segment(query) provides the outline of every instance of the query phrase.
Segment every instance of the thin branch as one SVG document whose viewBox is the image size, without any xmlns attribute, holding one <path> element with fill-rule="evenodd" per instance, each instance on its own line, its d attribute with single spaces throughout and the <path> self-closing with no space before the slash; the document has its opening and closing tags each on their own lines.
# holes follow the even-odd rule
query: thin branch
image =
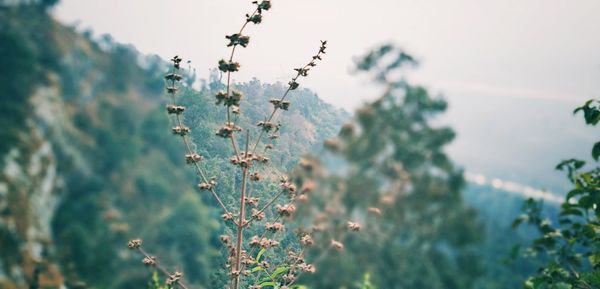
<svg viewBox="0 0 600 289">
<path fill-rule="evenodd" d="M 291 90 L 296 89 L 292 87 L 292 83 L 295 83 L 298 78 L 302 75 L 301 71 L 305 70 L 315 64 L 315 60 L 319 58 L 321 54 L 324 50 L 323 45 L 317 54 L 313 56 L 312 60 L 300 69 L 298 71 L 295 77 L 293 77 L 288 87 L 283 95 L 279 100 L 280 102 L 284 101 Z M 252 152 L 254 154 L 263 136 L 265 131 L 262 129 L 253 147 Z M 279 108 L 278 106 L 274 106 L 273 110 L 269 116 L 266 122 L 270 122 L 272 120 Z"/>
<path fill-rule="evenodd" d="M 239 288 L 240 278 L 241 259 L 242 253 L 243 233 L 245 226 L 244 226 L 246 211 L 245 213 L 246 197 L 247 179 L 248 171 L 248 167 L 244 167 L 242 174 L 242 186 L 240 200 L 240 210 L 237 227 L 237 233 L 235 257 L 234 276 L 234 287 L 235 289 Z M 244 156 L 246 159 L 248 154 L 249 138 L 249 132 L 247 132 L 246 137 L 246 146 Z"/>
</svg>

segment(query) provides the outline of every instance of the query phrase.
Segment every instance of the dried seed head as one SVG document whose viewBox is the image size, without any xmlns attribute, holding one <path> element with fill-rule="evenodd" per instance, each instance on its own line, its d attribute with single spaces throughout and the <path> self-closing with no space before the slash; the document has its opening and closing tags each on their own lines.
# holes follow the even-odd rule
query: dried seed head
<svg viewBox="0 0 600 289">
<path fill-rule="evenodd" d="M 291 81 L 287 84 L 289 84 L 289 88 L 290 90 L 294 90 L 298 88 L 299 87 L 299 83 L 294 80 Z"/>
<path fill-rule="evenodd" d="M 217 184 L 216 179 L 213 178 L 207 182 L 203 182 L 198 185 L 198 187 L 202 190 L 210 190 L 214 189 L 214 188 Z"/>
<path fill-rule="evenodd" d="M 176 135 L 184 136 L 188 134 L 191 131 L 189 127 L 183 126 L 176 126 L 172 128 L 172 133 Z"/>
<path fill-rule="evenodd" d="M 290 182 L 286 182 L 281 184 L 281 188 L 285 191 L 292 193 L 296 192 L 296 185 Z"/>
<path fill-rule="evenodd" d="M 258 24 L 262 22 L 262 15 L 260 14 L 255 14 L 251 16 L 251 15 L 246 14 L 247 19 L 246 20 L 247 22 L 251 22 L 255 24 Z"/>
<path fill-rule="evenodd" d="M 155 266 L 156 264 L 156 258 L 154 257 L 145 257 L 142 261 L 144 265 L 149 266 Z"/>
<path fill-rule="evenodd" d="M 216 101 L 215 104 L 218 105 L 224 102 L 228 97 L 228 95 L 224 92 L 220 91 L 215 94 Z"/>
<path fill-rule="evenodd" d="M 281 124 L 276 124 L 272 122 L 266 121 L 261 121 L 257 123 L 257 126 L 261 127 L 265 132 L 269 132 L 272 130 L 273 130 L 277 131 L 281 126 Z"/>
<path fill-rule="evenodd" d="M 348 230 L 356 232 L 356 231 L 360 231 L 361 227 L 362 226 L 358 223 L 349 221 L 348 220 L 347 225 Z"/>
<path fill-rule="evenodd" d="M 261 179 L 261 175 L 257 172 L 255 172 L 250 175 L 250 180 L 253 181 L 260 181 Z"/>
<path fill-rule="evenodd" d="M 181 272 L 176 271 L 176 272 L 170 275 L 169 276 L 166 281 L 167 286 L 168 285 L 172 285 L 178 283 L 183 275 Z"/>
<path fill-rule="evenodd" d="M 129 241 L 128 242 L 128 248 L 132 249 L 136 249 L 140 248 L 142 244 L 142 240 L 140 239 L 133 239 Z"/>
<path fill-rule="evenodd" d="M 248 244 L 251 247 L 256 247 L 260 246 L 260 241 L 259 237 L 255 235 L 256 236 L 253 236 L 250 240 Z"/>
<path fill-rule="evenodd" d="M 260 285 L 252 285 L 248 288 L 251 289 L 261 289 L 264 287 Z M 279 288 L 284 288 L 282 287 L 281 287 Z"/>
<path fill-rule="evenodd" d="M 251 210 L 251 214 L 252 218 L 256 219 L 256 220 L 260 221 L 264 219 L 266 215 L 265 213 L 258 210 L 259 209 L 252 208 Z"/>
<path fill-rule="evenodd" d="M 234 124 L 230 122 L 228 123 L 227 123 L 223 126 L 217 131 L 216 135 L 224 138 L 228 138 L 236 131 L 241 131 L 242 129 Z"/>
<path fill-rule="evenodd" d="M 297 199 L 299 202 L 306 203 L 308 200 L 308 195 L 306 194 L 302 194 L 298 196 L 297 195 Z"/>
<path fill-rule="evenodd" d="M 227 245 L 227 244 L 231 244 L 231 237 L 227 235 L 221 235 L 220 237 L 220 241 Z"/>
<path fill-rule="evenodd" d="M 226 46 L 229 47 L 239 45 L 246 48 L 249 43 L 250 38 L 247 36 L 245 36 L 237 33 L 230 35 L 224 37 L 230 41 L 228 45 Z"/>
<path fill-rule="evenodd" d="M 259 267 L 264 268 L 266 269 L 270 267 L 270 264 L 269 263 L 265 261 L 261 261 L 258 265 Z"/>
<path fill-rule="evenodd" d="M 265 229 L 268 231 L 274 232 L 281 231 L 283 230 L 285 226 L 281 223 L 280 222 L 276 222 L 274 223 L 266 223 L 265 225 Z"/>
<path fill-rule="evenodd" d="M 174 86 L 168 86 L 166 87 L 167 93 L 171 94 L 175 94 L 178 90 L 178 88 Z"/>
<path fill-rule="evenodd" d="M 329 139 L 324 142 L 324 147 L 329 150 L 335 152 L 340 151 L 341 149 L 341 143 L 336 139 Z"/>
<path fill-rule="evenodd" d="M 301 264 L 297 266 L 302 270 L 302 271 L 310 273 L 314 273 L 316 272 L 316 268 L 311 264 Z"/>
<path fill-rule="evenodd" d="M 321 232 L 326 231 L 327 227 L 323 224 L 316 224 L 312 226 L 312 230 L 315 232 Z"/>
<path fill-rule="evenodd" d="M 301 192 L 302 194 L 306 194 L 313 190 L 317 188 L 317 183 L 309 180 L 309 181 L 304 182 L 303 186 L 302 184 Z"/>
<path fill-rule="evenodd" d="M 380 202 L 385 205 L 390 205 L 394 203 L 396 198 L 391 194 L 387 194 L 389 195 L 385 195 L 380 198 Z"/>
<path fill-rule="evenodd" d="M 257 5 L 257 10 L 259 14 L 262 14 L 263 9 L 264 10 L 266 11 L 270 9 L 271 8 L 271 4 L 270 0 L 264 0 L 262 1 L 255 1 L 251 2 L 256 5 Z"/>
<path fill-rule="evenodd" d="M 169 106 L 168 104 L 166 108 L 169 115 L 170 114 L 180 114 L 184 112 L 186 108 L 183 106 L 179 106 L 171 104 Z"/>
<path fill-rule="evenodd" d="M 225 213 L 221 215 L 222 219 L 225 221 L 229 221 L 233 220 L 234 217 L 232 213 Z"/>
<path fill-rule="evenodd" d="M 290 283 L 295 281 L 296 280 L 296 276 L 294 274 L 290 273 L 283 275 L 282 278 L 286 283 Z"/>
<path fill-rule="evenodd" d="M 333 239 L 331 239 L 331 246 L 336 250 L 339 252 L 343 251 L 344 247 L 343 243 L 340 242 Z"/>
<path fill-rule="evenodd" d="M 370 207 L 369 209 L 368 207 L 368 212 L 373 214 L 377 216 L 382 216 L 382 213 L 380 209 L 376 207 Z"/>
<path fill-rule="evenodd" d="M 269 162 L 269 158 L 265 157 L 266 156 L 258 155 L 259 154 L 252 156 L 252 160 L 257 162 L 265 164 Z"/>
<path fill-rule="evenodd" d="M 191 164 L 199 162 L 204 158 L 200 155 L 196 153 L 192 153 L 190 154 L 186 154 L 185 156 L 186 162 L 187 164 Z"/>
<path fill-rule="evenodd" d="M 259 201 L 259 198 L 255 197 L 250 197 L 252 198 L 245 198 L 245 203 L 251 206 L 257 206 Z"/>
<path fill-rule="evenodd" d="M 271 247 L 275 247 L 279 245 L 279 242 L 271 239 L 263 238 L 259 240 L 259 246 L 265 249 L 267 249 Z"/>
<path fill-rule="evenodd" d="M 300 240 L 301 245 L 306 246 L 304 247 L 309 247 L 313 245 L 314 245 L 314 239 L 309 235 L 304 235 Z"/>
<path fill-rule="evenodd" d="M 165 79 L 171 81 L 178 81 L 182 80 L 182 76 L 178 74 L 174 73 L 170 73 L 164 76 Z"/>
<path fill-rule="evenodd" d="M 235 72 L 239 70 L 240 66 L 239 62 L 227 61 L 223 59 L 219 61 L 218 66 L 219 70 L 223 72 Z"/>
<path fill-rule="evenodd" d="M 280 205 L 278 204 L 276 207 L 277 210 L 280 215 L 284 217 L 288 217 L 292 215 L 296 210 L 296 208 L 294 204 L 290 204 Z"/>
<path fill-rule="evenodd" d="M 241 259 L 241 263 L 245 265 L 250 265 L 254 263 L 255 263 L 254 259 L 252 259 L 252 258 L 248 256 L 245 256 Z"/>
</svg>

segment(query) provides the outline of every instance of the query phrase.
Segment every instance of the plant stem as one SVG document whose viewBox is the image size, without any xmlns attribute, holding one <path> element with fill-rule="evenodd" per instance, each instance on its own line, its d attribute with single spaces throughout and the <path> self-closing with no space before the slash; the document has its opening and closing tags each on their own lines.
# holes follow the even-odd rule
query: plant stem
<svg viewBox="0 0 600 289">
<path fill-rule="evenodd" d="M 246 212 L 245 211 L 246 197 L 247 179 L 248 171 L 248 167 L 244 167 L 242 173 L 242 185 L 240 199 L 240 210 L 237 227 L 237 235 L 235 256 L 234 277 L 234 285 L 233 289 L 239 289 L 240 281 L 241 258 L 242 254 L 243 232 L 245 227 L 244 225 Z M 247 158 L 248 153 L 249 141 L 249 132 L 247 132 L 246 137 L 246 144 L 245 153 L 244 157 Z"/>
</svg>

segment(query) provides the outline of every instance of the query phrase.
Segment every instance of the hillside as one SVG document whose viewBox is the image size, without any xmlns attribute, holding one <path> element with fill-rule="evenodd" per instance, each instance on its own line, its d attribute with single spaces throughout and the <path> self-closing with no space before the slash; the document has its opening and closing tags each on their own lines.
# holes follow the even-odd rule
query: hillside
<svg viewBox="0 0 600 289">
<path fill-rule="evenodd" d="M 94 38 L 88 33 L 80 33 L 55 21 L 39 5 L 27 5 L 20 7 L 0 7 L 0 83 L 4 87 L 0 92 L 0 135 L 0 249 L 0 288 L 25 288 L 35 280 L 44 286 L 81 287 L 85 284 L 97 288 L 128 288 L 145 285 L 147 275 L 125 248 L 126 240 L 133 236 L 143 237 L 156 251 L 158 256 L 170 256 L 164 262 L 174 265 L 182 265 L 194 284 L 208 284 L 210 277 L 205 269 L 219 260 L 213 233 L 220 230 L 218 222 L 207 216 L 217 214 L 212 202 L 195 189 L 195 176 L 184 167 L 183 146 L 169 134 L 170 124 L 165 112 L 162 75 L 166 72 L 165 63 L 157 57 L 140 55 L 134 48 L 114 43 L 108 37 Z M 337 131 L 347 114 L 325 103 L 307 89 L 292 95 L 293 104 L 283 123 L 279 145 L 289 147 L 291 153 L 275 155 L 273 159 L 281 170 L 287 168 L 303 153 Z M 193 130 L 193 136 L 211 165 L 209 172 L 214 175 L 223 171 L 223 164 L 209 161 L 227 150 L 227 145 L 211 137 L 222 118 L 210 108 L 214 103 L 213 96 L 219 84 L 206 80 L 199 91 L 186 89 L 181 97 L 191 112 L 186 121 Z M 248 125 L 261 119 L 269 106 L 268 99 L 282 91 L 282 84 L 264 84 L 256 80 L 236 85 L 246 94 L 243 116 L 239 122 Z"/>
</svg>

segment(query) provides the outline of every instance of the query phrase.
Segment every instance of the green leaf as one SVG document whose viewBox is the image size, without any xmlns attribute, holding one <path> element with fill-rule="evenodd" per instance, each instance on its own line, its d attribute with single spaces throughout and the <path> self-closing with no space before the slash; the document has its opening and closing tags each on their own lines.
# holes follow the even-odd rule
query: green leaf
<svg viewBox="0 0 600 289">
<path fill-rule="evenodd" d="M 584 193 L 584 191 L 580 189 L 574 189 L 570 191 L 569 191 L 566 197 L 567 200 L 571 199 L 573 197 Z"/>
<path fill-rule="evenodd" d="M 520 224 L 529 219 L 529 216 L 527 214 L 523 214 L 521 215 L 513 221 L 512 226 L 512 228 L 515 228 L 519 226 Z"/>
<path fill-rule="evenodd" d="M 267 282 L 263 282 L 258 285 L 265 287 L 263 286 L 271 286 L 275 287 L 277 284 L 275 282 L 271 281 L 265 281 Z"/>
<path fill-rule="evenodd" d="M 278 276 L 282 274 L 287 272 L 289 269 L 289 267 L 285 266 L 283 267 L 279 267 L 274 271 L 270 277 L 272 278 L 270 279 L 274 279 Z"/>
<path fill-rule="evenodd" d="M 596 142 L 593 147 L 592 152 L 592 156 L 597 162 L 600 158 L 600 142 Z"/>
<path fill-rule="evenodd" d="M 256 262 L 260 262 L 260 260 L 263 255 L 266 251 L 265 247 L 264 249 L 263 247 L 258 253 L 256 257 Z"/>
<path fill-rule="evenodd" d="M 263 268 L 259 266 L 255 267 L 251 270 L 251 273 L 255 273 L 255 272 L 263 270 Z"/>
</svg>

